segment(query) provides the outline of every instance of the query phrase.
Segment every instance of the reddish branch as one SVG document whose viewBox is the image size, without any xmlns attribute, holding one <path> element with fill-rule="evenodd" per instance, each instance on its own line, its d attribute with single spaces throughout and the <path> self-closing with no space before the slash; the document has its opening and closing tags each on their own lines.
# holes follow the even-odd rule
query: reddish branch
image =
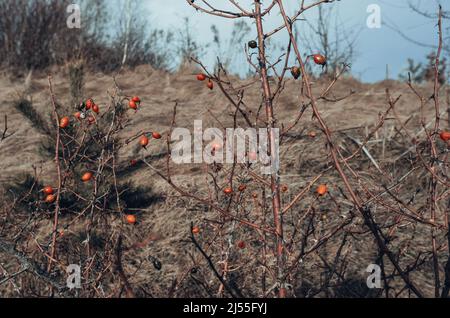
<svg viewBox="0 0 450 318">
<path fill-rule="evenodd" d="M 292 41 L 294 50 L 301 68 L 306 91 L 311 100 L 311 104 L 313 112 L 323 130 L 330 148 L 330 153 L 336 169 L 340 176 L 357 210 L 360 211 L 363 217 L 373 234 L 380 249 L 385 252 L 391 262 L 400 274 L 402 278 L 407 285 L 417 296 L 421 297 L 423 295 L 411 281 L 401 268 L 392 252 L 391 253 L 381 236 L 377 226 L 370 215 L 370 211 L 363 206 L 360 200 L 350 184 L 350 182 L 341 165 L 336 147 L 333 142 L 329 128 L 323 120 L 319 111 L 318 110 L 316 99 L 314 98 L 309 77 L 295 38 L 292 31 L 291 24 L 286 14 L 281 0 L 277 0 L 280 11 L 285 23 L 286 28 Z"/>
<path fill-rule="evenodd" d="M 223 276 L 218 271 L 214 265 L 214 264 L 211 258 L 204 250 L 195 238 L 194 234 L 193 233 L 193 224 L 191 224 L 191 230 L 190 228 L 191 236 L 191 241 L 207 261 L 210 268 L 213 272 L 216 277 L 221 283 L 230 295 L 234 298 L 244 298 L 243 294 L 242 293 L 236 286 L 232 286 L 227 283 Z"/>
<path fill-rule="evenodd" d="M 60 199 L 62 183 L 62 179 L 60 159 L 60 143 L 61 139 L 60 128 L 60 120 L 56 105 L 51 79 L 50 75 L 48 78 L 49 89 L 53 111 L 53 116 L 55 121 L 56 127 L 55 155 L 54 159 L 57 171 L 58 181 L 55 205 L 52 240 L 51 247 L 51 251 L 47 269 L 50 273 L 52 266 L 52 262 L 55 258 L 56 250 L 56 244 L 58 232 L 58 224 L 60 208 Z"/>
<path fill-rule="evenodd" d="M 268 77 L 267 68 L 267 62 L 265 52 L 264 30 L 263 29 L 261 9 L 261 4 L 259 0 L 255 0 L 255 16 L 258 35 L 258 39 L 260 74 L 266 113 L 266 120 L 268 125 L 269 147 L 269 155 L 272 161 L 272 165 L 274 164 L 275 157 L 277 153 L 276 144 L 276 138 L 274 130 L 275 126 L 275 120 L 273 111 L 272 98 Z M 285 260 L 283 244 L 283 223 L 281 209 L 279 186 L 279 180 L 278 171 L 272 171 L 271 178 L 271 189 L 272 205 L 274 221 L 274 226 L 276 230 L 276 250 L 277 260 L 279 292 L 279 297 L 283 298 L 287 296 L 285 281 L 284 266 L 285 268 Z"/>
</svg>

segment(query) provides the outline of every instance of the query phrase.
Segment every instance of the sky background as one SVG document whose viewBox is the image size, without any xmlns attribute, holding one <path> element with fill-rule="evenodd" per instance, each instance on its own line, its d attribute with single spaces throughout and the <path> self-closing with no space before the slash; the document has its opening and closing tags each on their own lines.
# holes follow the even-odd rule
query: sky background
<svg viewBox="0 0 450 318">
<path fill-rule="evenodd" d="M 422 10 L 433 14 L 437 12 L 439 2 L 445 10 L 450 10 L 450 0 L 342 0 L 331 5 L 337 6 L 335 13 L 345 29 L 359 31 L 356 43 L 356 58 L 352 65 L 352 72 L 354 76 L 366 82 L 373 82 L 383 80 L 386 76 L 386 67 L 388 63 L 391 77 L 395 78 L 407 67 L 407 58 L 412 58 L 418 61 L 424 61 L 426 55 L 433 49 L 426 47 L 422 47 L 408 41 L 390 27 L 394 26 L 406 35 L 426 44 L 433 45 L 437 44 L 437 33 L 436 20 L 430 20 L 411 11 L 408 6 L 410 2 Z M 191 23 L 193 33 L 199 43 L 204 45 L 213 41 L 213 35 L 210 28 L 212 24 L 216 25 L 223 37 L 229 36 L 233 26 L 233 21 L 208 15 L 204 13 L 197 12 L 187 4 L 185 0 L 143 0 L 144 7 L 150 12 L 151 26 L 164 29 L 176 29 L 182 27 L 184 18 L 188 17 Z M 368 29 L 366 22 L 369 15 L 367 9 L 370 4 L 380 5 L 382 25 L 380 29 Z M 206 65 L 213 66 L 218 51 L 212 49 L 208 49 L 202 59 Z M 280 24 L 281 18 L 277 13 L 266 18 L 265 31 Z M 287 11 L 292 13 L 298 8 L 300 0 L 283 0 Z M 210 3 L 222 8 L 229 8 L 226 0 L 210 0 Z M 284 32 L 275 39 L 281 43 L 286 43 L 287 36 Z M 240 0 L 239 3 L 248 9 L 252 0 Z M 311 11 L 307 17 L 310 20 L 317 16 L 317 11 Z M 252 37 L 257 34 L 252 29 Z M 314 2 L 306 0 L 306 4 Z"/>
</svg>

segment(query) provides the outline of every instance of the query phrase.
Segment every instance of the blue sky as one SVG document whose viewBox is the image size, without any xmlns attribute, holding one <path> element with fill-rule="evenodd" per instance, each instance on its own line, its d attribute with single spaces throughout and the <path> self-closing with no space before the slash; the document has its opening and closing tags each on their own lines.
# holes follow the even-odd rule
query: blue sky
<svg viewBox="0 0 450 318">
<path fill-rule="evenodd" d="M 420 42 L 432 45 L 437 44 L 437 34 L 436 21 L 425 18 L 409 10 L 408 2 L 413 4 L 425 11 L 432 13 L 437 12 L 439 1 L 443 6 L 444 10 L 450 10 L 450 1 L 424 0 L 342 0 L 335 3 L 337 7 L 335 11 L 345 28 L 349 29 L 360 30 L 356 45 L 357 57 L 352 66 L 353 74 L 364 81 L 371 82 L 384 80 L 386 72 L 386 64 L 389 64 L 391 77 L 396 77 L 406 66 L 407 57 L 423 62 L 425 56 L 430 52 L 430 48 L 418 46 L 408 41 L 386 25 L 395 26 L 405 34 Z M 210 25 L 215 24 L 223 36 L 230 34 L 233 22 L 227 19 L 219 18 L 197 12 L 187 5 L 186 0 L 143 0 L 145 7 L 150 11 L 151 23 L 154 27 L 176 29 L 182 26 L 184 16 L 188 17 L 192 24 L 195 35 L 199 43 L 204 44 L 212 41 L 213 36 L 210 30 Z M 366 22 L 369 15 L 366 10 L 370 4 L 377 4 L 381 9 L 381 19 L 383 24 L 380 29 L 368 29 Z M 266 29 L 273 27 L 281 22 L 279 14 L 274 14 L 266 19 Z M 215 60 L 216 51 L 210 49 L 203 58 L 206 64 L 212 66 Z M 283 0 L 288 12 L 293 12 L 298 6 L 299 0 Z M 226 0 L 210 0 L 214 5 L 229 8 Z M 287 36 L 284 32 L 278 36 L 277 41 L 286 43 Z M 240 0 L 239 3 L 248 8 L 252 0 Z M 309 14 L 308 19 L 313 19 L 317 12 L 312 10 Z M 315 1 L 309 0 L 305 3 L 310 3 Z"/>
</svg>

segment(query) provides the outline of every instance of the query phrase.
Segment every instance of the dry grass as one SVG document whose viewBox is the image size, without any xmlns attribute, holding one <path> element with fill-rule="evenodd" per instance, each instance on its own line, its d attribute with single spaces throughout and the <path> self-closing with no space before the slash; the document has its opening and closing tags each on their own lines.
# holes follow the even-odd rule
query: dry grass
<svg viewBox="0 0 450 318">
<path fill-rule="evenodd" d="M 126 251 L 123 256 L 123 266 L 138 296 L 165 296 L 206 297 L 215 295 L 217 291 L 205 288 L 214 277 L 189 240 L 189 227 L 192 222 L 203 226 L 202 239 L 209 240 L 215 231 L 205 219 L 213 215 L 207 208 L 187 198 L 182 198 L 151 170 L 139 165 L 133 168 L 128 167 L 129 160 L 136 158 L 136 146 L 131 144 L 119 153 L 120 181 L 129 183 L 128 188 L 135 189 L 135 195 L 129 204 L 136 203 L 139 224 L 134 227 L 126 226 L 117 217 L 107 216 L 95 231 L 99 251 L 104 250 L 110 235 L 120 228 L 124 231 L 124 245 L 129 246 L 144 241 L 142 246 Z M 142 66 L 133 71 L 124 70 L 115 79 L 125 95 L 139 95 L 143 101 L 143 108 L 133 118 L 130 126 L 122 132 L 123 139 L 142 130 L 153 129 L 164 134 L 169 130 L 173 105 L 179 102 L 176 126 L 192 128 L 194 119 L 203 119 L 205 126 L 217 126 L 208 109 L 228 127 L 232 127 L 234 111 L 218 91 L 208 91 L 194 79 L 195 69 L 186 69 L 174 75 Z M 420 132 L 420 126 L 417 99 L 404 83 L 391 81 L 365 85 L 348 77 L 337 83 L 331 95 L 337 97 L 351 90 L 357 92 L 343 101 L 335 103 L 319 101 L 319 108 L 343 154 L 349 155 L 358 148 L 350 137 L 363 140 L 387 107 L 385 91 L 388 87 L 394 96 L 403 95 L 395 108 L 399 118 L 411 132 Z M 0 188 L 8 189 L 13 184 L 23 182 L 23 176 L 37 174 L 40 184 L 55 184 L 56 176 L 53 160 L 43 155 L 39 150 L 42 143 L 47 137 L 38 126 L 15 107 L 16 91 L 21 89 L 22 82 L 0 77 L 0 116 L 7 112 L 10 129 L 16 134 L 0 143 Z M 377 258 L 375 244 L 370 236 L 363 234 L 363 221 L 356 219 L 350 227 L 355 232 L 348 237 L 348 243 L 341 252 L 345 255 L 346 277 L 338 279 L 339 283 L 316 295 L 316 287 L 326 278 L 327 269 L 314 266 L 324 259 L 332 263 L 342 238 L 329 241 L 316 253 L 310 253 L 301 264 L 294 290 L 296 297 L 326 296 L 341 297 L 363 297 L 377 295 L 365 287 L 365 268 Z M 309 109 L 299 124 L 290 134 L 281 150 L 281 183 L 289 185 L 289 192 L 283 195 L 283 202 L 287 202 L 330 162 L 320 132 L 311 119 Z M 403 154 L 412 144 L 401 130 L 398 121 L 389 115 L 383 128 L 366 148 L 380 167 L 395 179 L 409 172 L 412 153 Z M 250 241 L 247 251 L 233 250 L 230 258 L 237 268 L 230 278 L 249 296 L 262 296 L 260 290 L 254 287 L 261 284 L 261 269 L 253 256 L 258 250 L 258 241 Z M 342 195 L 342 184 L 336 172 L 328 172 L 319 181 L 330 186 L 331 196 L 339 199 L 336 203 L 331 200 L 320 200 L 313 205 L 320 221 L 316 225 L 316 235 L 320 237 L 326 229 L 342 220 L 343 216 L 335 213 L 335 205 L 351 208 L 351 202 Z M 410 237 L 414 237 L 414 253 L 428 250 L 429 229 L 422 225 L 407 224 L 399 228 L 391 248 L 402 249 Z M 204 193 L 206 189 L 201 165 L 173 166 L 173 178 L 179 184 L 195 193 Z M 85 74 L 84 98 L 94 97 L 100 106 L 108 104 L 108 92 L 114 88 L 113 78 L 101 74 Z M 278 122 L 288 125 L 299 106 L 298 83 L 289 79 L 276 109 Z M 37 74 L 31 79 L 30 90 L 32 104 L 38 115 L 48 121 L 51 108 L 45 77 Z M 79 243 L 85 239 L 83 233 L 85 225 L 81 219 L 79 224 L 72 226 L 59 246 L 59 254 L 64 263 L 78 262 L 76 255 Z M 378 185 L 385 182 L 367 156 L 362 153 L 350 164 L 376 192 L 382 190 Z M 419 175 L 403 184 L 400 194 L 416 194 L 411 204 L 419 211 L 426 202 L 426 175 Z M 69 105 L 71 100 L 69 75 L 61 72 L 53 77 L 55 94 L 59 104 Z M 32 211 L 25 208 L 21 211 L 13 211 L 14 219 L 7 210 L 0 215 L 3 231 L 0 235 L 7 235 L 7 228 L 27 221 Z M 33 219 L 39 221 L 32 227 L 35 238 L 42 242 L 48 239 L 51 232 L 52 216 L 45 213 Z M 431 264 L 426 263 L 412 275 L 429 296 L 433 296 L 433 284 Z M 259 82 L 249 79 L 240 83 L 247 86 L 244 102 L 256 113 L 261 92 Z M 156 167 L 164 167 L 165 144 L 152 141 L 147 152 L 149 159 Z M 306 209 L 315 199 L 311 193 L 295 206 L 295 211 Z M 2 296 L 17 296 L 13 284 L 4 284 L 0 290 Z M 114 284 L 114 275 L 108 275 L 102 283 L 106 296 Z M 7 256 L 0 254 L 1 262 L 13 272 L 15 264 Z M 30 241 L 30 255 L 42 262 L 42 255 Z M 426 122 L 433 120 L 433 108 L 430 102 L 425 109 Z M 239 228 L 232 235 L 251 239 L 247 229 Z M 393 216 L 373 212 L 381 225 Z M 314 85 L 315 91 L 320 92 L 327 83 L 318 80 Z M 155 258 L 161 262 L 163 268 L 157 271 L 152 262 Z M 424 92 L 432 92 L 432 86 L 426 85 L 419 88 Z M 293 214 L 286 216 L 286 223 L 297 221 Z M 23 285 L 32 284 L 29 274 L 22 281 Z M 317 131 L 317 138 L 308 137 L 309 131 Z M 261 190 L 257 187 L 249 186 L 248 193 Z M 170 290 L 176 280 L 179 284 L 177 290 Z M 254 273 L 247 268 L 258 268 Z M 404 196 L 405 202 L 413 198 Z M 103 261 L 100 255 L 96 262 Z M 192 268 L 198 268 L 193 274 Z"/>
</svg>

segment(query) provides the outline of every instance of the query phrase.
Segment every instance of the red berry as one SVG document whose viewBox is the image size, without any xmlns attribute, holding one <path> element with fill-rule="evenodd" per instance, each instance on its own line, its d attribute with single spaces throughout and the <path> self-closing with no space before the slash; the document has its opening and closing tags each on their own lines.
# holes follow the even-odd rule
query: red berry
<svg viewBox="0 0 450 318">
<path fill-rule="evenodd" d="M 323 196 L 324 195 L 328 192 L 328 188 L 327 185 L 323 184 L 322 184 L 317 187 L 316 191 L 319 196 Z"/>
<path fill-rule="evenodd" d="M 162 138 L 161 134 L 160 134 L 157 132 L 153 132 L 152 135 L 153 138 L 156 139 L 161 139 Z"/>
<path fill-rule="evenodd" d="M 313 57 L 315 63 L 319 65 L 323 65 L 322 66 L 326 65 L 327 62 L 326 57 L 322 56 L 324 55 L 318 54 L 314 54 Z"/>
<path fill-rule="evenodd" d="M 131 224 L 135 224 L 137 221 L 137 219 L 135 215 L 126 215 L 126 219 L 127 223 Z"/>
<path fill-rule="evenodd" d="M 449 141 L 450 139 L 450 132 L 448 131 L 442 131 L 440 134 L 440 138 L 444 141 Z"/>
<path fill-rule="evenodd" d="M 148 137 L 144 135 L 145 136 L 142 136 L 140 140 L 140 144 L 142 147 L 146 147 L 149 143 L 149 141 Z"/>
<path fill-rule="evenodd" d="M 54 194 L 50 194 L 46 196 L 45 201 L 45 202 L 50 204 L 55 202 L 56 200 L 56 196 Z"/>
<path fill-rule="evenodd" d="M 43 190 L 44 194 L 49 195 L 54 194 L 54 189 L 50 186 L 45 186 Z"/>
<path fill-rule="evenodd" d="M 64 128 L 63 129 L 68 127 L 70 123 L 70 121 L 69 117 L 63 117 L 62 119 L 61 117 L 60 124 L 60 128 Z"/>
<path fill-rule="evenodd" d="M 90 181 L 93 177 L 93 173 L 91 172 L 87 172 L 82 176 L 81 180 L 84 182 L 86 182 Z"/>
<path fill-rule="evenodd" d="M 197 75 L 197 80 L 202 81 L 206 80 L 206 78 L 207 78 L 205 74 L 201 73 Z"/>
<path fill-rule="evenodd" d="M 246 243 L 243 241 L 239 241 L 237 244 L 238 248 L 243 249 L 247 248 L 246 247 Z"/>
<path fill-rule="evenodd" d="M 132 109 L 137 110 L 138 108 L 137 103 L 135 101 L 131 100 L 129 103 L 129 107 Z"/>
<path fill-rule="evenodd" d="M 88 110 L 92 108 L 94 104 L 94 101 L 92 99 L 88 99 L 86 102 L 86 109 Z"/>
</svg>

